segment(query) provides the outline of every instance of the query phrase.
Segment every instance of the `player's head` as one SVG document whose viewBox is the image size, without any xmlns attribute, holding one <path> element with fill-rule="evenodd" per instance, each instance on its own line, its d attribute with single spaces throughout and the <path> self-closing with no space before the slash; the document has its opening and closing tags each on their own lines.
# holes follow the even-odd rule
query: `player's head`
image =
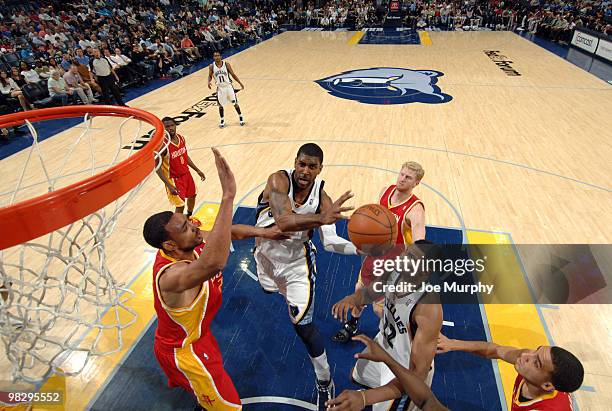
<svg viewBox="0 0 612 411">
<path fill-rule="evenodd" d="M 554 346 L 541 346 L 534 350 L 529 350 L 522 353 L 518 358 L 515 364 L 515 368 L 518 373 L 523 376 L 526 381 L 541 388 L 546 391 L 551 391 L 556 390 L 570 393 L 575 391 L 581 386 L 584 375 L 584 369 L 580 361 L 570 352 L 562 348 Z"/>
<path fill-rule="evenodd" d="M 182 213 L 174 213 L 170 211 L 165 211 L 153 215 L 148 218 L 144 224 L 143 233 L 145 241 L 154 248 L 161 249 L 168 253 L 172 253 L 177 251 L 184 252 L 192 251 L 195 247 L 202 243 L 203 239 L 200 229 L 193 223 Z"/>
<path fill-rule="evenodd" d="M 311 185 L 322 170 L 323 166 L 323 150 L 316 144 L 312 143 L 308 143 L 301 146 L 298 151 L 295 160 L 295 173 L 296 183 L 302 188 L 306 188 Z"/>
<path fill-rule="evenodd" d="M 221 62 L 222 58 L 221 53 L 219 51 L 215 51 L 213 54 L 213 58 L 216 63 L 217 63 Z"/>
<path fill-rule="evenodd" d="M 418 162 L 410 161 L 403 164 L 400 171 L 396 182 L 398 191 L 403 192 L 408 192 L 418 185 L 425 173 L 423 168 Z"/>
<path fill-rule="evenodd" d="M 171 117 L 164 117 L 162 120 L 165 129 L 169 134 L 172 137 L 174 137 L 176 133 L 176 124 L 175 120 Z"/>
</svg>

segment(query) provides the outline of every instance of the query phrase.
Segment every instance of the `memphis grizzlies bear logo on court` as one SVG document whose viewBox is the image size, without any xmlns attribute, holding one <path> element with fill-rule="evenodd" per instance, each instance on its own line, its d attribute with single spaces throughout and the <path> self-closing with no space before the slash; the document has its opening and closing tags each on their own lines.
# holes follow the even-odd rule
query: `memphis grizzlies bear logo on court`
<svg viewBox="0 0 612 411">
<path fill-rule="evenodd" d="M 436 85 L 438 78 L 444 75 L 441 71 L 429 70 L 413 70 L 401 68 L 382 67 L 376 68 L 352 70 L 315 81 L 333 96 L 346 99 L 353 100 L 368 104 L 400 104 L 419 103 L 432 104 L 445 103 L 452 100 L 452 96 L 441 92 L 440 88 Z"/>
</svg>

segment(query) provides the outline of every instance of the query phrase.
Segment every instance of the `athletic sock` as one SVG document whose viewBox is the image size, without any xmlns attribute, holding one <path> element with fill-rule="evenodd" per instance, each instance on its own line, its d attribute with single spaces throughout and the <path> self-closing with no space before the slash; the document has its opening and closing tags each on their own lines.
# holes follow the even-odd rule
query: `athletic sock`
<svg viewBox="0 0 612 411">
<path fill-rule="evenodd" d="M 317 380 L 322 381 L 330 381 L 331 379 L 330 367 L 327 360 L 327 356 L 325 350 L 322 355 L 314 358 L 310 357 L 316 374 Z"/>
</svg>

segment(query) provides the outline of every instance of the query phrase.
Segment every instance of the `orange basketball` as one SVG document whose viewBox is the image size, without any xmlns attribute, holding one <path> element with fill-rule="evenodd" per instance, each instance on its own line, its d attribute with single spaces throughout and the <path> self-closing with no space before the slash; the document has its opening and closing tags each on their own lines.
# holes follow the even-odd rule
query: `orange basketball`
<svg viewBox="0 0 612 411">
<path fill-rule="evenodd" d="M 355 210 L 350 219 L 348 225 L 348 231 L 351 242 L 361 251 L 369 255 L 381 255 L 385 253 L 395 245 L 398 233 L 398 229 L 396 216 L 388 209 L 378 204 L 368 204 L 362 206 Z"/>
</svg>

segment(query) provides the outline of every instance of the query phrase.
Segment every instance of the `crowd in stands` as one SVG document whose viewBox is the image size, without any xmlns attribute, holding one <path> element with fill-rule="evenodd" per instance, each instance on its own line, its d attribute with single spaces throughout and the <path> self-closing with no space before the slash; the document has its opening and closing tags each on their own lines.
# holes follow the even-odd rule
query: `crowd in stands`
<svg viewBox="0 0 612 411">
<path fill-rule="evenodd" d="M 612 35 L 612 2 L 608 0 L 584 0 L 574 1 L 552 0 L 484 0 L 400 0 L 400 9 L 404 17 L 403 26 L 418 29 L 461 30 L 479 28 L 498 30 L 513 30 L 519 28 L 555 39 L 561 38 L 575 27 L 583 27 Z M 289 24 L 313 27 L 358 29 L 364 27 L 377 27 L 383 22 L 387 10 L 386 1 L 357 1 L 333 0 L 331 1 L 311 2 L 301 6 L 299 2 L 284 2 L 287 10 L 276 13 Z"/>
<path fill-rule="evenodd" d="M 218 51 L 261 39 L 283 27 L 310 27 L 355 29 L 382 26 L 387 12 L 386 0 L 249 0 L 191 0 L 171 2 L 167 0 L 78 0 L 71 2 L 56 0 L 19 1 L 15 0 L 0 0 L 0 113 L 56 105 L 104 102 L 124 105 L 122 94 L 126 87 L 139 85 L 156 78 L 179 77 L 194 64 Z M 522 30 L 561 42 L 568 42 L 574 27 L 582 27 L 612 35 L 612 3 L 608 0 L 581 0 L 575 1 L 553 0 L 400 0 L 404 26 L 418 29 L 441 30 L 469 29 Z"/>
<path fill-rule="evenodd" d="M 277 29 L 277 24 L 268 12 L 248 9 L 237 3 L 210 2 L 204 7 L 198 2 L 178 2 L 143 0 L 81 0 L 69 3 L 56 0 L 26 2 L 6 1 L 0 3 L 0 114 L 20 110 L 27 110 L 55 105 L 105 103 L 124 105 L 123 92 L 128 87 L 139 85 L 156 78 L 181 77 L 185 71 L 202 59 L 210 57 L 214 51 L 220 51 L 252 41 L 257 41 Z"/>
</svg>

